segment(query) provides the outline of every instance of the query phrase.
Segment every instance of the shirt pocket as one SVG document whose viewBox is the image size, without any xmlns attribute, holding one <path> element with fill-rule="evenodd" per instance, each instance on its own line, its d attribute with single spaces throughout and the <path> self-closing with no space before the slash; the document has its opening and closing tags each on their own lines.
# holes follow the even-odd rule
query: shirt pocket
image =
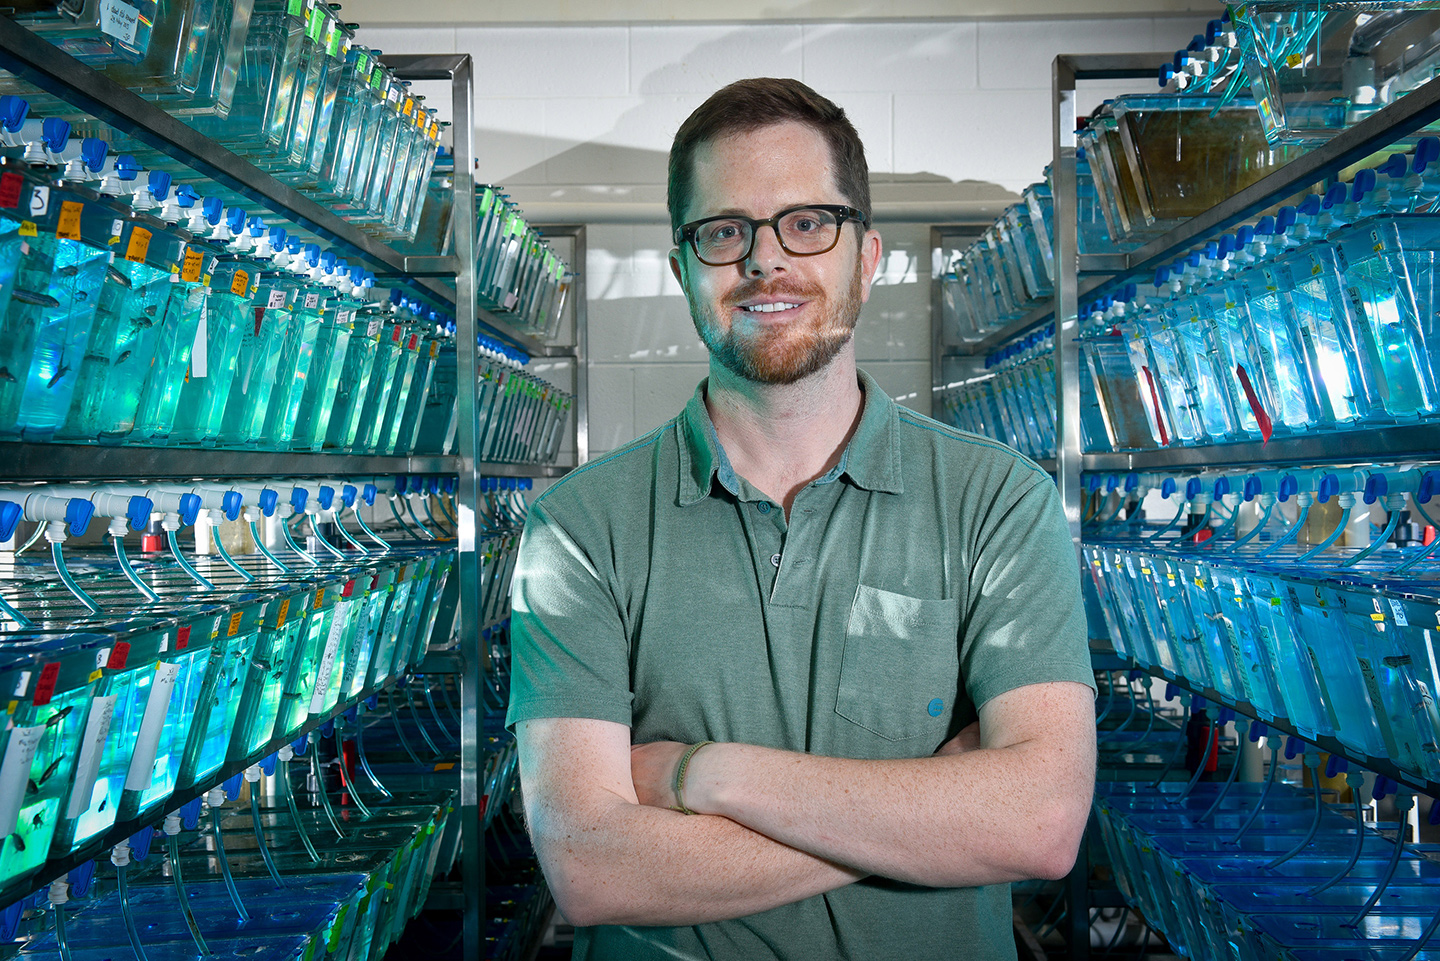
<svg viewBox="0 0 1440 961">
<path fill-rule="evenodd" d="M 894 741 L 930 736 L 940 742 L 948 728 L 959 686 L 959 608 L 956 600 L 922 599 L 863 585 L 859 585 L 848 621 L 840 673 L 836 709 L 839 715 L 884 739 Z"/>
</svg>

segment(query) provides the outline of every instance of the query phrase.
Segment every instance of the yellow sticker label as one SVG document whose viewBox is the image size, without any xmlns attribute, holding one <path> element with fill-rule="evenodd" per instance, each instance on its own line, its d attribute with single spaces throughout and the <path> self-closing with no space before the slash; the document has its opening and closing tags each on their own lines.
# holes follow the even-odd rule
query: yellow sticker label
<svg viewBox="0 0 1440 961">
<path fill-rule="evenodd" d="M 286 598 L 282 600 L 277 617 L 277 628 L 283 627 L 287 620 L 290 603 L 290 599 Z"/>
<path fill-rule="evenodd" d="M 434 359 L 438 354 L 438 341 L 430 341 L 429 358 Z"/>
<path fill-rule="evenodd" d="M 24 237 L 34 237 L 38 236 L 37 226 L 34 222 L 28 221 L 21 221 L 18 231 L 18 235 Z"/>
<path fill-rule="evenodd" d="M 444 762 L 435 764 L 434 771 L 444 771 L 453 769 L 455 765 L 451 762 Z"/>
<path fill-rule="evenodd" d="M 79 240 L 81 236 L 80 227 L 83 204 L 77 201 L 63 201 L 61 207 L 56 230 L 56 235 L 64 239 Z"/>
<path fill-rule="evenodd" d="M 103 675 L 103 670 L 97 669 L 90 673 L 88 681 L 93 682 L 100 679 Z"/>
<path fill-rule="evenodd" d="M 1382 622 L 1385 620 L 1385 616 L 1381 613 L 1373 613 L 1369 616 L 1371 616 L 1372 621 L 1378 622 Z"/>
<path fill-rule="evenodd" d="M 1200 577 L 1197 577 L 1193 580 L 1197 587 L 1203 589 L 1206 587 L 1204 579 Z"/>
<path fill-rule="evenodd" d="M 316 590 L 313 607 L 318 610 L 322 607 L 324 602 L 325 592 L 323 588 Z"/>
<path fill-rule="evenodd" d="M 192 247 L 187 247 L 180 271 L 181 279 L 186 282 L 194 283 L 200 281 L 204 256 L 201 251 Z"/>
<path fill-rule="evenodd" d="M 227 629 L 226 637 L 233 637 L 237 632 L 243 618 L 243 612 L 239 611 L 234 611 L 230 617 Z"/>
<path fill-rule="evenodd" d="M 136 226 L 132 228 L 130 238 L 125 255 L 126 260 L 134 262 L 143 262 L 147 254 L 152 235 L 150 231 L 144 228 Z"/>
<path fill-rule="evenodd" d="M 241 270 L 237 270 L 234 275 L 230 290 L 233 295 L 240 296 L 245 296 L 248 289 L 250 280 L 248 272 Z"/>
<path fill-rule="evenodd" d="M 10 700 L 7 705 L 7 713 L 12 714 L 18 709 L 18 700 Z"/>
<path fill-rule="evenodd" d="M 1304 59 L 1302 55 L 1297 53 L 1298 54 L 1292 54 L 1286 58 L 1286 65 L 1291 68 L 1294 68 L 1300 66 Z"/>
</svg>

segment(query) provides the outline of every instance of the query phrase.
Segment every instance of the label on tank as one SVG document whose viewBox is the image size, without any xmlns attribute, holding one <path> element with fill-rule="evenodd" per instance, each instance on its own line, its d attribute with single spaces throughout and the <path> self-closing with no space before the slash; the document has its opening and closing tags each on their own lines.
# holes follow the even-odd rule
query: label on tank
<svg viewBox="0 0 1440 961">
<path fill-rule="evenodd" d="M 83 204 L 77 201 L 63 201 L 57 223 L 56 234 L 59 238 L 74 240 L 79 240 L 81 236 L 80 228 Z"/>
<path fill-rule="evenodd" d="M 45 665 L 40 672 L 32 699 L 35 706 L 43 706 L 49 704 L 53 696 L 58 677 L 60 666 L 59 662 L 52 662 Z"/>
<path fill-rule="evenodd" d="M 152 235 L 150 231 L 142 227 L 136 226 L 132 228 L 124 259 L 133 262 L 143 262 L 147 255 Z"/>
<path fill-rule="evenodd" d="M 126 779 L 125 790 L 144 791 L 151 787 L 160 737 L 164 726 L 180 665 L 172 662 L 158 662 L 149 692 L 146 706 Z"/>
<path fill-rule="evenodd" d="M 1387 598 L 1397 625 L 1403 627 L 1408 627 L 1409 623 L 1404 610 L 1403 606 L 1399 600 L 1392 598 Z"/>
<path fill-rule="evenodd" d="M 268 295 L 266 307 L 272 309 L 285 308 L 287 299 L 287 292 L 280 289 L 272 289 Z"/>
<path fill-rule="evenodd" d="M 194 283 L 200 280 L 203 267 L 204 255 L 203 251 L 187 246 L 180 272 L 181 279 L 186 282 Z"/>
<path fill-rule="evenodd" d="M 6 838 L 15 830 L 36 749 L 45 730 L 45 725 L 30 727 L 17 727 L 11 730 L 3 760 L 0 764 L 0 830 Z"/>
<path fill-rule="evenodd" d="M 310 705 L 310 714 L 319 714 L 323 709 L 334 670 L 340 642 L 343 636 L 347 619 L 343 616 L 344 612 L 338 605 L 334 613 L 320 664 Z"/>
<path fill-rule="evenodd" d="M 373 338 L 378 336 L 381 330 L 382 322 L 380 318 L 373 318 L 367 326 L 367 337 Z"/>
<path fill-rule="evenodd" d="M 46 186 L 35 186 L 32 192 L 29 205 L 29 212 L 32 217 L 43 217 L 49 212 L 50 188 Z"/>
<path fill-rule="evenodd" d="M 24 184 L 24 179 L 19 173 L 8 172 L 0 175 L 0 207 L 12 209 L 18 206 Z"/>
<path fill-rule="evenodd" d="M 94 698 L 81 744 L 81 752 L 76 763 L 75 779 L 65 816 L 68 820 L 78 818 L 89 807 L 98 775 L 105 742 L 110 732 L 117 695 L 108 695 Z"/>
<path fill-rule="evenodd" d="M 197 323 L 191 354 L 190 375 L 191 379 L 202 379 L 206 377 L 208 372 L 208 296 L 202 303 L 199 319 Z"/>
<path fill-rule="evenodd" d="M 237 270 L 234 274 L 230 291 L 234 296 L 245 296 L 247 292 L 250 280 L 248 272 L 241 270 Z"/>
<path fill-rule="evenodd" d="M 127 44 L 134 44 L 141 12 L 138 8 L 121 0 L 101 0 L 100 9 L 100 28 L 103 33 L 116 38 Z"/>
</svg>

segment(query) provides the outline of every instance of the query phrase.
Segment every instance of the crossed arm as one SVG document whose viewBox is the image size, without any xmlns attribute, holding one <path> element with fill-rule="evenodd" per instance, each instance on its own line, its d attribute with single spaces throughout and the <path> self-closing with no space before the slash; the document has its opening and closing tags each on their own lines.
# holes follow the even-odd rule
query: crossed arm
<svg viewBox="0 0 1440 961">
<path fill-rule="evenodd" d="M 878 761 L 830 758 L 739 744 L 708 745 L 692 758 L 684 798 L 696 817 L 671 812 L 673 772 L 685 745 L 665 742 L 631 747 L 629 728 L 612 722 L 567 718 L 524 721 L 517 728 L 527 820 L 543 868 L 562 913 L 574 924 L 684 925 L 735 918 L 834 890 L 871 873 L 927 886 L 969 886 L 1064 875 L 1073 863 L 1093 792 L 1095 749 L 1093 700 L 1089 688 L 1072 681 L 1018 687 L 981 706 L 978 735 L 969 728 L 929 758 Z"/>
</svg>

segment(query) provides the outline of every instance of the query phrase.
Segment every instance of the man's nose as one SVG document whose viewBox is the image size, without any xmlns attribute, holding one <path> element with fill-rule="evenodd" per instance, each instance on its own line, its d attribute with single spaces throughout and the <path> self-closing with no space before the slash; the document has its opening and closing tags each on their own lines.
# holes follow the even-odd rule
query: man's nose
<svg viewBox="0 0 1440 961">
<path fill-rule="evenodd" d="M 751 277 L 762 277 L 787 268 L 789 255 L 780 244 L 778 233 L 774 227 L 767 225 L 758 228 L 750 255 L 745 262 L 745 273 Z"/>
</svg>

